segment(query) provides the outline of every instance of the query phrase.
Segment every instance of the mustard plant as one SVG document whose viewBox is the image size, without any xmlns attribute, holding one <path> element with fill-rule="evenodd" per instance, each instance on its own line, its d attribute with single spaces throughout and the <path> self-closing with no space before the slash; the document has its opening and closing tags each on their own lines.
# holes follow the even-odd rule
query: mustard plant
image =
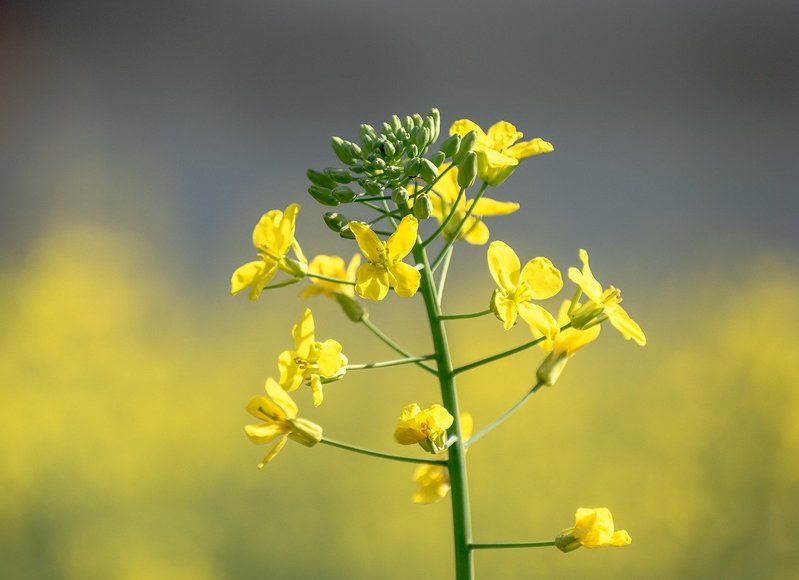
<svg viewBox="0 0 799 580">
<path fill-rule="evenodd" d="M 254 397 L 246 407 L 261 423 L 244 427 L 251 442 L 273 444 L 258 467 L 269 464 L 290 438 L 309 447 L 319 443 L 378 458 L 418 464 L 413 476 L 419 488 L 411 501 L 432 504 L 449 496 L 452 504 L 454 559 L 457 580 L 474 578 L 473 552 L 482 549 L 554 547 L 566 552 L 582 547 L 624 546 L 632 542 L 626 530 L 615 531 L 611 512 L 605 507 L 576 509 L 575 525 L 543 541 L 478 543 L 473 541 L 466 461 L 466 450 L 504 422 L 544 386 L 553 387 L 576 352 L 598 338 L 602 323 L 608 321 L 624 338 L 645 346 L 645 334 L 621 306 L 621 292 L 611 285 L 605 289 L 593 275 L 586 250 L 578 250 L 582 268 L 569 267 L 567 277 L 576 287 L 555 316 L 537 302 L 560 294 L 564 285 L 561 271 L 545 256 L 522 261 L 506 241 L 492 241 L 486 249 L 487 273 L 497 285 L 485 309 L 467 313 L 443 312 L 442 298 L 455 245 L 460 242 L 478 246 L 487 244 L 491 236 L 485 220 L 518 211 L 519 203 L 492 199 L 485 193 L 503 184 L 527 158 L 554 151 L 553 144 L 539 138 L 526 141 L 513 124 L 502 120 L 485 131 L 467 119 L 456 120 L 439 146 L 440 113 L 433 108 L 428 115 L 394 116 L 379 128 L 361 124 L 358 142 L 332 137 L 331 146 L 341 166 L 307 171 L 311 199 L 332 209 L 323 215 L 326 226 L 359 250 L 346 265 L 342 257 L 321 254 L 308 261 L 294 235 L 299 204 L 263 214 L 251 235 L 257 258 L 236 269 L 230 282 L 233 295 L 247 290 L 250 300 L 257 300 L 265 290 L 279 289 L 306 280 L 311 283 L 299 294 L 304 298 L 320 295 L 337 302 L 348 319 L 364 326 L 399 355 L 397 359 L 351 365 L 337 340 L 317 341 L 313 314 L 308 308 L 292 330 L 293 346 L 278 354 L 278 376 L 266 379 L 265 394 Z M 347 372 L 411 364 L 436 378 L 442 399 L 423 409 L 416 401 L 401 408 L 393 439 L 400 445 L 418 445 L 430 456 L 424 459 L 370 449 L 326 437 L 321 426 L 299 416 L 299 408 L 289 393 L 307 384 L 315 407 L 324 403 L 324 384 L 344 379 Z M 458 408 L 457 375 L 537 346 L 543 351 L 543 359 L 535 375 L 535 382 L 523 397 L 493 421 L 474 433 L 472 416 Z M 454 367 L 446 330 L 447 322 L 494 315 L 503 332 L 520 325 L 529 329 L 530 338 L 513 348 Z M 417 356 L 401 346 L 373 322 L 363 301 L 422 298 L 434 353 Z M 369 220 L 350 219 L 341 212 L 342 205 L 371 213 Z"/>
</svg>

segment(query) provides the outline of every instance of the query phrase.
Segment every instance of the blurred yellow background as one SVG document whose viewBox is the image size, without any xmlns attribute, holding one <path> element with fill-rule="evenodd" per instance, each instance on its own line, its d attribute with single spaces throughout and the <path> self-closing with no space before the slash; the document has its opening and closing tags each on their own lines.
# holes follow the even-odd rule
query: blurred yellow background
<svg viewBox="0 0 799 580">
<path fill-rule="evenodd" d="M 741 1 L 728 10 L 693 1 L 556 4 L 541 2 L 383 3 L 143 2 L 131 4 L 85 0 L 72 3 L 7 2 L 0 9 L 0 573 L 1 578 L 142 579 L 452 577 L 450 504 L 412 505 L 413 467 L 321 446 L 309 449 L 291 442 L 263 472 L 255 468 L 266 450 L 247 441 L 245 404 L 275 372 L 278 352 L 291 346 L 291 327 L 307 305 L 315 312 L 318 339 L 336 338 L 353 364 L 395 357 L 323 297 L 301 302 L 298 285 L 264 294 L 258 303 L 228 296 L 230 272 L 251 257 L 250 231 L 262 212 L 299 201 L 298 238 L 307 254 L 352 255 L 356 246 L 323 229 L 320 209 L 305 193 L 305 169 L 333 165 L 328 136 L 355 137 L 359 123 L 440 107 L 445 126 L 462 116 L 486 126 L 502 118 L 555 143 L 555 153 L 528 161 L 491 197 L 522 202 L 519 213 L 489 221 L 493 239 L 507 240 L 523 259 L 546 254 L 563 272 L 586 246 L 598 279 L 624 290 L 624 305 L 648 334 L 645 349 L 626 342 L 610 328 L 570 362 L 558 384 L 537 394 L 508 422 L 474 446 L 468 457 L 475 539 L 481 542 L 547 540 L 571 525 L 576 507 L 608 506 L 634 543 L 625 549 L 480 551 L 476 556 L 478 578 L 798 578 L 799 556 L 792 539 L 799 514 L 799 427 L 796 197 L 797 15 L 792 6 Z M 392 432 L 402 405 L 439 401 L 436 383 L 415 367 L 349 372 L 344 380 L 327 386 L 324 406 L 314 410 L 307 388 L 296 392 L 302 415 L 321 424 L 329 437 L 386 451 L 420 453 L 394 444 Z M 530 388 L 542 354 L 534 348 L 459 378 L 461 401 L 480 429 Z M 451 313 L 482 310 L 493 289 L 482 248 L 457 247 L 444 306 Z M 530 340 L 523 326 L 507 331 L 488 317 L 447 324 L 457 365 Z M 416 354 L 431 351 L 420 299 L 391 298 L 369 309 L 375 323 Z"/>
</svg>

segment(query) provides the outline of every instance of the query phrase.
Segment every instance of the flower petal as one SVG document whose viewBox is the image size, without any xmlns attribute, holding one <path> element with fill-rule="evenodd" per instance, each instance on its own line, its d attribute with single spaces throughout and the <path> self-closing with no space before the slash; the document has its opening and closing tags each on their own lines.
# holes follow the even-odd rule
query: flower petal
<svg viewBox="0 0 799 580">
<path fill-rule="evenodd" d="M 353 221 L 349 223 L 348 228 L 352 231 L 361 250 L 369 261 L 381 263 L 385 260 L 386 253 L 385 246 L 367 224 Z"/>
<path fill-rule="evenodd" d="M 437 194 L 448 204 L 452 204 L 461 190 L 457 182 L 458 168 L 454 167 L 448 170 L 450 163 L 440 165 L 439 172 L 440 177 L 431 190 Z"/>
<path fill-rule="evenodd" d="M 548 258 L 542 257 L 536 257 L 528 262 L 521 271 L 520 280 L 525 283 L 531 292 L 530 298 L 538 300 L 549 298 L 553 296 L 559 292 L 563 285 L 561 273 L 552 263 Z"/>
<path fill-rule="evenodd" d="M 247 412 L 256 417 L 265 421 L 282 421 L 286 419 L 284 411 L 268 398 L 264 396 L 256 396 L 249 401 L 246 407 Z"/>
<path fill-rule="evenodd" d="M 524 135 L 520 131 L 519 133 L 514 125 L 506 121 L 499 121 L 490 127 L 488 131 L 488 137 L 493 143 L 492 149 L 501 152 L 514 143 Z"/>
<path fill-rule="evenodd" d="M 312 397 L 314 406 L 317 407 L 321 405 L 323 401 L 324 397 L 323 388 L 322 382 L 319 375 L 315 374 L 311 376 L 311 380 L 310 384 L 312 392 Z"/>
<path fill-rule="evenodd" d="M 483 245 L 488 242 L 490 235 L 488 227 L 480 220 L 470 216 L 462 230 L 462 236 L 465 241 L 473 245 Z"/>
<path fill-rule="evenodd" d="M 641 346 L 646 346 L 646 338 L 641 328 L 628 314 L 620 305 L 614 305 L 605 309 L 609 321 L 627 340 L 632 339 Z"/>
<path fill-rule="evenodd" d="M 509 294 L 515 291 L 519 281 L 520 267 L 520 262 L 518 257 L 512 248 L 504 242 L 500 241 L 494 241 L 489 246 L 487 253 L 488 266 L 491 274 L 494 280 L 501 290 Z"/>
<path fill-rule="evenodd" d="M 400 260 L 409 254 L 412 250 L 417 240 L 418 221 L 416 217 L 412 215 L 407 215 L 401 221 L 398 226 L 396 231 L 389 237 L 386 244 L 388 262 L 392 262 Z"/>
<path fill-rule="evenodd" d="M 287 423 L 270 422 L 256 425 L 246 425 L 244 429 L 246 434 L 251 441 L 257 444 L 266 443 L 281 435 L 288 433 L 290 429 Z"/>
<path fill-rule="evenodd" d="M 513 202 L 503 202 L 484 197 L 478 199 L 472 214 L 476 216 L 491 216 L 506 215 L 515 212 L 520 208 L 520 204 Z"/>
<path fill-rule="evenodd" d="M 315 327 L 313 316 L 311 310 L 306 308 L 303 313 L 299 322 L 293 326 L 292 333 L 295 343 L 295 347 L 298 355 L 302 358 L 307 360 L 309 358 L 315 339 L 314 333 Z"/>
<path fill-rule="evenodd" d="M 491 147 L 491 142 L 486 134 L 479 125 L 467 119 L 461 119 L 456 121 L 451 125 L 449 133 L 451 135 L 457 134 L 464 136 L 471 131 L 475 131 L 477 134 L 477 144 L 484 147 Z"/>
<path fill-rule="evenodd" d="M 545 309 L 539 305 L 528 302 L 523 302 L 518 304 L 519 316 L 529 325 L 541 334 L 550 338 L 554 338 L 559 333 L 559 327 L 557 322 L 553 316 Z"/>
<path fill-rule="evenodd" d="M 410 265 L 403 262 L 398 262 L 388 267 L 389 281 L 398 295 L 402 297 L 409 297 L 414 295 L 419 288 L 421 276 L 420 272 Z"/>
<path fill-rule="evenodd" d="M 277 269 L 277 263 L 270 259 L 268 260 L 260 260 L 248 262 L 235 270 L 231 278 L 231 294 L 235 295 L 250 286 L 249 300 L 256 300 L 263 289 L 273 277 Z"/>
<path fill-rule="evenodd" d="M 570 267 L 568 271 L 568 276 L 571 281 L 578 285 L 586 296 L 593 302 L 599 304 L 603 303 L 601 297 L 603 292 L 602 285 L 597 281 L 592 272 L 589 263 L 589 257 L 586 250 L 580 248 L 579 256 L 583 264 L 582 272 L 575 267 Z"/>
<path fill-rule="evenodd" d="M 495 295 L 494 304 L 498 318 L 503 322 L 503 326 L 506 331 L 512 328 L 515 324 L 518 312 L 518 304 L 500 292 Z"/>
<path fill-rule="evenodd" d="M 271 378 L 267 378 L 265 385 L 265 389 L 268 396 L 277 406 L 281 408 L 287 419 L 293 419 L 297 417 L 298 412 L 298 408 L 296 404 L 287 392 L 276 382 Z"/>
<path fill-rule="evenodd" d="M 297 364 L 295 360 L 298 356 L 297 352 L 287 350 L 279 354 L 278 361 L 279 376 L 278 381 L 285 391 L 290 392 L 295 390 L 301 385 L 304 378 L 305 370 Z"/>
<path fill-rule="evenodd" d="M 550 143 L 539 138 L 536 138 L 532 140 L 518 143 L 509 148 L 504 151 L 505 154 L 518 159 L 522 159 L 531 156 L 554 151 L 554 146 Z"/>
<path fill-rule="evenodd" d="M 325 377 L 331 377 L 337 375 L 342 366 L 342 352 L 343 348 L 340 343 L 332 339 L 328 339 L 322 343 L 317 353 L 317 362 L 319 370 L 319 374 Z"/>
<path fill-rule="evenodd" d="M 288 440 L 288 434 L 281 439 L 277 443 L 267 454 L 263 459 L 258 465 L 259 470 L 275 458 L 285 445 Z"/>
<path fill-rule="evenodd" d="M 357 271 L 356 282 L 356 291 L 361 297 L 376 301 L 382 300 L 387 295 L 389 286 L 389 277 L 388 272 L 384 266 L 379 266 L 371 263 L 367 263 L 360 266 Z"/>
</svg>

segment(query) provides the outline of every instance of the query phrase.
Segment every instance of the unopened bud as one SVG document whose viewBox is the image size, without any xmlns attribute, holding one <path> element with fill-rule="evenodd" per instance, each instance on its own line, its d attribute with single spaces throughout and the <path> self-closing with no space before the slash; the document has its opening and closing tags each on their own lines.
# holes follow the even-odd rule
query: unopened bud
<svg viewBox="0 0 799 580">
<path fill-rule="evenodd" d="M 288 419 L 288 422 L 291 426 L 291 432 L 288 434 L 290 438 L 306 446 L 311 447 L 320 442 L 322 438 L 323 430 L 321 426 L 306 419 L 297 417 L 293 419 Z"/>
<path fill-rule="evenodd" d="M 325 168 L 324 173 L 336 182 L 342 184 L 346 184 L 352 182 L 352 177 L 348 171 L 342 169 L 336 168 Z"/>
<path fill-rule="evenodd" d="M 420 127 L 424 124 L 424 120 L 420 114 L 416 113 L 412 114 L 412 119 L 415 127 Z"/>
<path fill-rule="evenodd" d="M 358 195 L 349 187 L 345 185 L 339 185 L 332 190 L 332 194 L 335 198 L 337 200 L 342 203 L 348 203 L 353 201 Z"/>
<path fill-rule="evenodd" d="M 331 138 L 331 145 L 336 155 L 343 163 L 348 164 L 352 163 L 354 160 L 354 153 L 348 145 L 348 143 L 342 139 L 335 136 Z"/>
<path fill-rule="evenodd" d="M 438 109 L 434 107 L 431 110 L 428 118 L 432 119 L 433 123 L 433 127 L 432 136 L 431 142 L 435 142 L 438 138 L 440 134 L 440 124 L 441 118 L 440 113 Z"/>
<path fill-rule="evenodd" d="M 458 165 L 458 174 L 457 179 L 459 187 L 466 189 L 470 187 L 474 184 L 477 174 L 477 155 L 472 151 L 465 156 Z"/>
<path fill-rule="evenodd" d="M 395 204 L 399 207 L 406 207 L 409 197 L 408 191 L 403 187 L 398 187 L 392 191 L 391 198 L 394 204 Z"/>
<path fill-rule="evenodd" d="M 438 167 L 429 160 L 425 158 L 420 158 L 420 168 L 419 173 L 422 178 L 426 183 L 431 183 L 437 178 L 438 174 Z"/>
<path fill-rule="evenodd" d="M 461 136 L 458 134 L 454 134 L 448 138 L 441 144 L 440 151 L 447 157 L 451 157 L 457 153 L 461 140 Z"/>
<path fill-rule="evenodd" d="M 403 170 L 405 175 L 409 177 L 415 177 L 419 175 L 420 171 L 420 165 L 421 163 L 419 157 L 413 157 L 405 164 Z"/>
<path fill-rule="evenodd" d="M 334 294 L 335 299 L 347 317 L 354 322 L 359 322 L 368 314 L 360 302 L 345 294 L 339 293 Z"/>
<path fill-rule="evenodd" d="M 424 127 L 420 126 L 414 129 L 412 133 L 413 144 L 415 144 L 419 151 L 423 150 L 427 145 L 429 136 Z"/>
<path fill-rule="evenodd" d="M 330 189 L 334 188 L 337 185 L 333 178 L 324 173 L 316 171 L 312 169 L 308 169 L 306 174 L 311 183 L 320 187 Z"/>
<path fill-rule="evenodd" d="M 413 215 L 420 220 L 429 218 L 432 212 L 432 203 L 427 194 L 421 194 L 416 197 L 413 207 Z"/>
<path fill-rule="evenodd" d="M 338 206 L 339 202 L 332 194 L 332 190 L 327 188 L 321 187 L 317 185 L 313 185 L 308 188 L 308 193 L 318 202 L 323 205 L 332 206 Z"/>
<path fill-rule="evenodd" d="M 417 157 L 419 153 L 419 149 L 415 144 L 411 144 L 407 147 L 406 154 L 409 158 Z"/>
<path fill-rule="evenodd" d="M 444 153 L 440 151 L 430 157 L 431 162 L 437 167 L 441 168 L 440 167 L 443 163 L 446 157 Z"/>
<path fill-rule="evenodd" d="M 477 134 L 475 131 L 471 131 L 462 137 L 456 153 L 452 157 L 454 163 L 459 164 L 469 152 L 473 151 L 477 138 Z"/>
<path fill-rule="evenodd" d="M 382 194 L 383 190 L 381 186 L 377 182 L 370 180 L 364 180 L 360 182 L 366 193 L 373 196 L 378 196 Z"/>
<path fill-rule="evenodd" d="M 324 214 L 323 218 L 326 225 L 334 232 L 339 233 L 348 225 L 351 220 L 345 216 L 339 213 L 335 212 L 329 212 Z"/>
<path fill-rule="evenodd" d="M 553 386 L 559 378 L 565 367 L 569 357 L 564 353 L 557 353 L 552 351 L 545 359 L 538 369 L 536 374 L 537 380 L 547 386 Z"/>
</svg>

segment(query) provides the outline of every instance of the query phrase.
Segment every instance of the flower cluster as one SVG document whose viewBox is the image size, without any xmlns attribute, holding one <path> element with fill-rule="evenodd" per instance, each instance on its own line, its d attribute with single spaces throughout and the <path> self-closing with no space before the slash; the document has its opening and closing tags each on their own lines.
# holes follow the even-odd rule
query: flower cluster
<svg viewBox="0 0 799 580">
<path fill-rule="evenodd" d="M 565 282 L 573 285 L 569 299 L 561 299 L 555 316 L 546 304 L 564 290 L 564 276 L 548 257 L 539 256 L 523 261 L 506 241 L 493 240 L 484 219 L 512 214 L 521 208 L 517 201 L 501 201 L 483 196 L 489 187 L 499 186 L 529 157 L 554 151 L 552 144 L 540 138 L 524 141 L 514 124 L 500 120 L 486 131 L 468 119 L 457 120 L 449 127 L 449 136 L 436 148 L 441 122 L 439 111 L 433 108 L 428 115 L 394 116 L 378 128 L 361 124 L 358 142 L 334 137 L 330 144 L 342 166 L 307 171 L 309 196 L 322 205 L 337 208 L 323 215 L 325 225 L 349 245 L 350 260 L 325 252 L 307 261 L 295 237 L 299 204 L 264 213 L 251 234 L 257 258 L 235 269 L 231 279 L 232 295 L 247 290 L 252 301 L 266 291 L 308 280 L 299 297 L 322 297 L 336 302 L 350 320 L 363 326 L 403 358 L 352 365 L 337 339 L 317 340 L 314 314 L 307 307 L 292 329 L 293 346 L 278 354 L 278 379 L 267 378 L 264 395 L 253 397 L 246 410 L 262 422 L 244 428 L 253 443 L 274 443 L 258 467 L 269 464 L 290 438 L 309 447 L 320 443 L 368 455 L 419 464 L 412 476 L 418 487 L 412 498 L 414 503 L 436 503 L 453 491 L 453 509 L 461 512 L 454 525 L 468 528 L 468 491 L 465 485 L 466 449 L 506 420 L 541 387 L 556 385 L 568 361 L 580 350 L 597 339 L 605 320 L 627 339 L 645 346 L 645 333 L 621 305 L 621 292 L 615 286 L 603 287 L 591 270 L 587 251 L 579 249 L 581 267 L 569 266 Z M 392 437 L 398 445 L 419 447 L 428 454 L 423 459 L 373 450 L 323 437 L 321 425 L 299 416 L 298 406 L 289 394 L 308 384 L 314 408 L 325 401 L 325 385 L 342 379 L 347 372 L 409 364 L 416 366 L 435 375 L 444 404 L 434 403 L 423 409 L 417 402 L 408 403 L 401 411 Z M 471 414 L 458 412 L 456 375 L 538 345 L 545 355 L 534 374 L 530 370 L 520 375 L 533 384 L 519 402 L 473 435 Z M 496 284 L 484 310 L 462 314 L 443 313 L 442 296 L 455 245 L 462 241 L 471 246 L 486 245 L 483 276 Z M 451 319 L 473 318 L 493 314 L 506 332 L 525 327 L 530 333 L 521 345 L 455 368 L 445 328 Z M 421 295 L 435 353 L 416 357 L 375 325 L 364 305 L 393 295 L 406 299 Z M 553 541 L 532 544 L 556 546 L 566 553 L 579 547 L 622 546 L 632 541 L 625 530 L 616 531 L 608 508 L 579 508 L 573 525 Z M 464 543 L 471 533 L 461 528 L 456 535 L 456 568 L 460 577 L 471 577 L 469 551 L 490 546 Z"/>
</svg>

